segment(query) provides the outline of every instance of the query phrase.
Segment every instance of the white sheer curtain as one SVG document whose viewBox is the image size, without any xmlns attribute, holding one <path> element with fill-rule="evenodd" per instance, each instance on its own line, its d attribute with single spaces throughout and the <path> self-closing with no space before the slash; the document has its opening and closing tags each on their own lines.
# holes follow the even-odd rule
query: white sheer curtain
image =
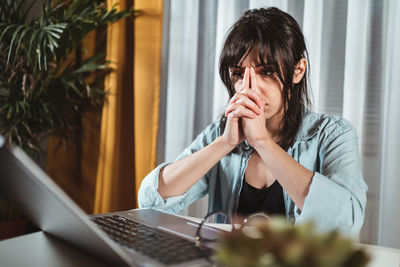
<svg viewBox="0 0 400 267">
<path fill-rule="evenodd" d="M 323 0 L 273 0 L 269 1 L 253 0 L 244 1 L 216 0 L 165 0 L 165 27 L 164 31 L 162 112 L 165 119 L 165 124 L 160 125 L 159 144 L 159 162 L 173 160 L 193 139 L 203 128 L 222 113 L 227 102 L 227 95 L 218 75 L 218 58 L 227 30 L 246 9 L 275 6 L 289 13 L 296 18 L 303 30 L 310 54 L 311 86 L 314 99 L 314 107 L 317 112 L 342 115 L 352 123 L 357 130 L 360 138 L 360 151 L 362 159 L 364 176 L 369 188 L 365 223 L 359 240 L 364 242 L 400 248 L 400 209 L 396 207 L 400 200 L 400 165 L 397 158 L 400 148 L 400 114 L 400 61 L 400 3 L 396 0 Z M 207 208 L 206 199 L 189 209 L 189 215 L 204 216 Z"/>
</svg>

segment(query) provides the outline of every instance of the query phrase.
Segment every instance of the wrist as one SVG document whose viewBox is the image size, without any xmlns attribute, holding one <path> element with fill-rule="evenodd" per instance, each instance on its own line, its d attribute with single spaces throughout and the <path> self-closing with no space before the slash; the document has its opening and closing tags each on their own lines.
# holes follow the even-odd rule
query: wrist
<svg viewBox="0 0 400 267">
<path fill-rule="evenodd" d="M 235 147 L 236 146 L 229 143 L 229 142 L 225 140 L 222 136 L 219 136 L 215 141 L 216 144 L 221 147 L 222 151 L 226 152 L 226 154 L 232 151 Z"/>
<path fill-rule="evenodd" d="M 257 151 L 258 151 L 262 150 L 275 143 L 274 141 L 268 138 L 261 138 L 263 139 L 259 139 L 252 141 L 254 142 L 248 143 Z"/>
</svg>

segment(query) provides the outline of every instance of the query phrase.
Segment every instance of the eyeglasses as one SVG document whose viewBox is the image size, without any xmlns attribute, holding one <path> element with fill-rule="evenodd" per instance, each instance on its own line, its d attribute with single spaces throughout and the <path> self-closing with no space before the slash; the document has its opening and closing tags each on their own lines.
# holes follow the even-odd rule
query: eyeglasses
<svg viewBox="0 0 400 267">
<path fill-rule="evenodd" d="M 242 217 L 239 215 L 228 215 L 227 213 L 220 211 L 216 212 L 213 212 L 206 215 L 198 226 L 195 237 L 196 244 L 199 246 L 203 245 L 204 243 L 215 242 L 220 235 L 220 231 L 215 230 L 215 228 L 231 231 L 242 230 L 246 231 L 250 226 L 250 228 L 260 224 L 268 223 L 270 219 L 265 213 L 258 213 L 252 214 L 247 217 Z"/>
<path fill-rule="evenodd" d="M 214 261 L 212 258 L 214 255 L 209 253 L 210 249 L 203 245 L 207 243 L 213 243 L 210 245 L 216 244 L 214 243 L 221 235 L 221 231 L 214 228 L 227 230 L 231 232 L 239 230 L 245 231 L 253 229 L 257 225 L 268 223 L 270 219 L 265 213 L 258 213 L 252 214 L 247 217 L 242 217 L 239 215 L 235 215 L 233 216 L 221 211 L 216 212 L 212 212 L 206 215 L 198 226 L 195 237 L 196 244 L 204 254 L 203 255 L 206 260 L 213 265 Z"/>
</svg>

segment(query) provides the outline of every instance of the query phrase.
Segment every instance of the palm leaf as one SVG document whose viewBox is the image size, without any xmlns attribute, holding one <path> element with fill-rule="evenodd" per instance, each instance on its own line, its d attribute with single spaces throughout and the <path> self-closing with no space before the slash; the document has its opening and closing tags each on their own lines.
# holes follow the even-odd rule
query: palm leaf
<svg viewBox="0 0 400 267">
<path fill-rule="evenodd" d="M 45 33 L 44 31 L 40 31 L 38 35 L 38 39 L 36 48 L 37 56 L 37 62 L 39 70 L 39 71 L 41 70 L 41 66 L 42 58 L 41 56 L 45 49 L 42 51 L 41 47 L 42 49 L 43 38 L 45 38 Z M 35 64 L 34 70 L 36 70 L 36 66 Z"/>
<path fill-rule="evenodd" d="M 20 47 L 21 42 L 25 36 L 28 31 L 32 29 L 30 27 L 26 27 L 21 33 L 19 37 L 18 43 L 16 49 L 15 55 L 17 55 L 14 58 L 14 62 L 12 63 L 14 63 L 17 57 Z"/>
<path fill-rule="evenodd" d="M 13 46 L 13 44 L 20 30 L 24 28 L 26 26 L 24 25 L 19 25 L 14 32 L 12 36 L 10 45 L 7 59 L 7 64 L 8 64 L 10 59 Z"/>
<path fill-rule="evenodd" d="M 67 25 L 66 23 L 56 23 L 58 24 L 53 24 L 43 27 L 43 30 L 51 32 L 54 34 L 56 34 L 52 32 L 57 32 L 61 34 L 62 34 Z M 55 38 L 59 39 L 59 34 L 58 36 L 54 35 Z"/>
<path fill-rule="evenodd" d="M 95 70 L 102 69 L 106 67 L 106 64 L 97 62 L 100 60 L 103 60 L 105 56 L 104 54 L 101 54 L 94 56 L 85 61 L 79 68 L 72 72 L 72 74 L 78 74 L 86 72 L 94 71 Z"/>
<path fill-rule="evenodd" d="M 26 63 L 33 65 L 33 67 L 35 66 L 34 62 L 35 62 L 32 56 L 32 47 L 34 46 L 34 42 L 37 38 L 38 30 L 33 30 L 31 37 L 29 41 L 28 48 L 27 56 L 28 58 L 28 62 Z"/>
<path fill-rule="evenodd" d="M 58 40 L 60 39 L 63 32 L 67 25 L 65 24 L 67 23 L 58 23 L 60 24 L 55 24 L 46 26 L 44 29 L 47 33 L 48 44 L 45 46 L 48 46 L 50 49 L 53 55 L 55 55 L 55 53 L 54 49 L 57 48 L 58 48 Z"/>
<path fill-rule="evenodd" d="M 49 48 L 52 54 L 54 54 L 54 49 L 58 47 L 58 45 L 57 41 L 53 38 L 51 34 L 50 34 L 48 35 L 47 36 L 47 37 L 49 41 L 49 43 L 47 45 Z"/>
<path fill-rule="evenodd" d="M 46 40 L 48 39 L 47 36 L 48 35 L 44 35 L 42 44 L 41 48 L 43 52 L 43 62 L 44 70 L 47 70 L 48 63 L 47 60 L 47 44 Z"/>
<path fill-rule="evenodd" d="M 3 39 L 3 38 L 9 29 L 11 29 L 15 27 L 17 27 L 17 25 L 13 24 L 8 26 L 7 26 L 2 33 L 0 37 L 0 43 Z"/>
</svg>

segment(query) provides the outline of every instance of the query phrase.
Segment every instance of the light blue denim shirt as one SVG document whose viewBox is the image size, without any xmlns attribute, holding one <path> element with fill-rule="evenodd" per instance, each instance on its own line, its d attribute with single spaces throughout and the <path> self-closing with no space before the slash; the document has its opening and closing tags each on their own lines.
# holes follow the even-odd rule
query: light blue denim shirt
<svg viewBox="0 0 400 267">
<path fill-rule="evenodd" d="M 367 186 L 364 181 L 361 172 L 357 133 L 350 123 L 338 116 L 331 116 L 308 112 L 303 121 L 294 143 L 286 152 L 302 165 L 314 173 L 310 188 L 301 211 L 297 207 L 288 194 L 283 190 L 287 220 L 294 219 L 296 224 L 312 220 L 319 231 L 326 231 L 336 229 L 349 236 L 357 236 L 363 223 L 366 203 L 366 196 Z M 209 204 L 208 211 L 224 211 L 231 214 L 236 211 L 245 171 L 250 156 L 253 150 L 245 141 L 234 150 L 221 159 L 206 175 L 182 195 L 164 199 L 157 193 L 159 174 L 161 169 L 170 163 L 163 163 L 146 176 L 141 185 L 138 196 L 139 208 L 152 208 L 175 214 L 208 193 L 209 197 Z M 207 127 L 179 156 L 177 160 L 185 157 L 213 142 L 221 134 L 220 123 L 216 122 Z"/>
</svg>

